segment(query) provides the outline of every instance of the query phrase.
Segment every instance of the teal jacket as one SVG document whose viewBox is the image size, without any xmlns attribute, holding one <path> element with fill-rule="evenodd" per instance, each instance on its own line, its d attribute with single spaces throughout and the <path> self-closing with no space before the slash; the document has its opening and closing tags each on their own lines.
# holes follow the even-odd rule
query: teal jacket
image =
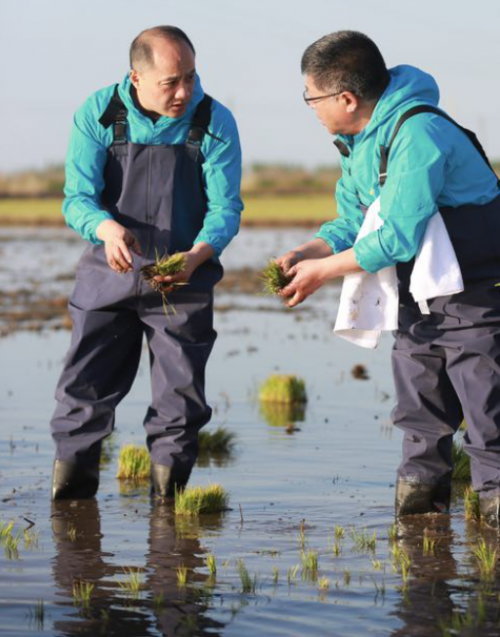
<svg viewBox="0 0 500 637">
<path fill-rule="evenodd" d="M 383 188 L 379 188 L 380 145 L 387 146 L 393 130 L 401 115 L 412 106 L 419 104 L 438 105 L 439 91 L 436 83 L 431 76 L 414 67 L 403 65 L 390 70 L 390 83 L 378 102 L 368 125 L 357 136 L 338 136 L 350 149 L 350 157 L 341 157 L 342 176 L 337 185 L 336 196 L 339 218 L 323 225 L 316 236 L 322 239 L 337 253 L 352 247 L 364 218 L 361 206 L 369 206 L 380 194 L 381 208 L 380 216 L 385 222 L 380 229 L 367 235 L 354 246 L 357 261 L 364 270 L 372 273 L 398 262 L 410 261 L 418 251 L 429 219 L 442 207 L 456 207 L 466 204 L 487 204 L 499 195 L 496 177 L 467 137 L 461 130 L 438 115 L 426 113 L 412 117 L 400 129 L 391 148 L 386 182 Z"/>
<path fill-rule="evenodd" d="M 103 173 L 107 158 L 107 150 L 114 140 L 112 127 L 105 129 L 98 121 L 111 99 L 114 89 L 113 85 L 94 93 L 75 114 L 66 161 L 65 199 L 63 205 L 63 211 L 67 224 L 87 240 L 93 243 L 100 243 L 96 236 L 96 228 L 104 220 L 112 218 L 111 214 L 101 207 L 100 196 L 104 186 Z M 203 227 L 194 243 L 205 242 L 211 245 L 217 257 L 238 231 L 241 213 L 243 206 L 240 196 L 241 168 L 241 151 L 236 123 L 230 111 L 214 99 L 212 106 L 211 133 L 223 140 L 223 143 L 205 134 L 201 150 L 205 160 L 202 167 L 207 201 L 207 209 Z M 182 144 L 186 141 L 190 123 L 196 107 L 204 95 L 198 76 L 186 114 L 178 118 L 160 117 L 156 123 L 141 113 L 135 106 L 130 93 L 130 81 L 128 74 L 119 86 L 119 94 L 128 110 L 128 120 L 127 133 L 129 141 L 140 144 Z"/>
</svg>

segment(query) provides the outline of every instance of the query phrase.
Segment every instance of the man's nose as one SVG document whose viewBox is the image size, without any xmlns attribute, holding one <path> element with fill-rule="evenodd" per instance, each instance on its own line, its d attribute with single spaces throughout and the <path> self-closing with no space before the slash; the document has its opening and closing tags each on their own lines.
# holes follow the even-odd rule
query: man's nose
<svg viewBox="0 0 500 637">
<path fill-rule="evenodd" d="M 176 99 L 180 100 L 185 101 L 189 100 L 191 96 L 191 88 L 188 83 L 180 82 L 179 84 L 175 95 Z"/>
</svg>

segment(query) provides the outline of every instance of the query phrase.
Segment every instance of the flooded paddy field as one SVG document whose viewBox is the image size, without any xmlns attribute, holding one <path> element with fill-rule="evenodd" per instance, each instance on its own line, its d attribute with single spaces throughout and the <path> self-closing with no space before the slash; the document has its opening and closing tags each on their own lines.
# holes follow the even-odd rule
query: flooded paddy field
<svg viewBox="0 0 500 637">
<path fill-rule="evenodd" d="M 389 422 L 394 393 L 390 369 L 391 336 L 385 337 L 377 351 L 366 351 L 343 342 L 331 334 L 340 290 L 336 285 L 324 289 L 304 305 L 290 312 L 276 300 L 256 294 L 259 288 L 257 272 L 267 259 L 305 240 L 311 231 L 245 229 L 224 255 L 227 278 L 217 291 L 216 327 L 219 335 L 207 372 L 207 393 L 215 414 L 206 431 L 222 426 L 236 435 L 234 451 L 226 458 L 204 458 L 193 470 L 191 485 L 222 484 L 229 494 L 229 510 L 219 516 L 202 516 L 195 520 L 176 517 L 169 507 L 151 502 L 147 484 L 124 484 L 116 479 L 118 450 L 125 443 L 144 444 L 142 423 L 151 393 L 146 351 L 133 389 L 117 410 L 116 432 L 104 443 L 99 494 L 96 500 L 50 503 L 50 481 L 54 449 L 48 425 L 54 406 L 53 394 L 69 340 L 65 305 L 82 243 L 65 229 L 5 229 L 0 232 L 0 393 L 0 533 L 0 635 L 223 635 L 246 636 L 499 635 L 499 574 L 482 570 L 473 550 L 482 541 L 496 549 L 497 536 L 465 517 L 460 487 L 455 490 L 451 515 L 419 516 L 394 525 L 393 507 L 395 471 L 399 462 L 401 435 Z M 305 380 L 309 401 L 295 413 L 258 405 L 258 385 L 274 372 L 296 374 Z M 209 564 L 213 555 L 217 572 Z"/>
</svg>

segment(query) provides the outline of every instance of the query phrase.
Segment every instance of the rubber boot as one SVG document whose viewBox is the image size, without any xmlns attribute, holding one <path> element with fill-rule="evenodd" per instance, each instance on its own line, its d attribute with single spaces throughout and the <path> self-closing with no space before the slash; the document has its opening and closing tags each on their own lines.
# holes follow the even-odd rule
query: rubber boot
<svg viewBox="0 0 500 637">
<path fill-rule="evenodd" d="M 450 508 L 451 486 L 447 484 L 428 484 L 406 480 L 402 478 L 398 478 L 396 488 L 395 511 L 397 517 L 407 515 L 431 513 L 448 513 Z"/>
<path fill-rule="evenodd" d="M 152 495 L 163 500 L 174 498 L 176 490 L 179 491 L 185 488 L 192 470 L 173 468 L 163 465 L 151 463 L 151 491 Z"/>
<path fill-rule="evenodd" d="M 69 462 L 56 459 L 54 462 L 52 482 L 52 500 L 69 499 L 84 499 L 91 498 L 97 493 L 99 482 L 99 466 L 98 462 Z"/>
<path fill-rule="evenodd" d="M 482 520 L 491 528 L 496 530 L 500 530 L 500 496 L 497 495 L 492 497 L 480 497 L 480 511 Z"/>
</svg>

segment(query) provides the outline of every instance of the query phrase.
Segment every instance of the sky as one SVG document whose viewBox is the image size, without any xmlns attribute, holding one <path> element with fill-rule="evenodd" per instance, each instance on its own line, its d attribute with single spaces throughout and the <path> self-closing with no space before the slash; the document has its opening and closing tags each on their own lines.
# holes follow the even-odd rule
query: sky
<svg viewBox="0 0 500 637">
<path fill-rule="evenodd" d="M 128 51 L 131 40 L 143 29 L 160 24 L 172 24 L 185 30 L 197 49 L 197 67 L 204 90 L 230 108 L 237 119 L 242 143 L 244 164 L 276 162 L 314 167 L 338 162 L 337 150 L 331 144 L 332 138 L 302 101 L 303 81 L 300 71 L 300 59 L 305 47 L 327 33 L 342 29 L 362 30 L 378 44 L 388 65 L 413 64 L 434 75 L 441 89 L 441 106 L 464 126 L 474 130 L 492 159 L 500 159 L 500 0 L 480 0 L 474 3 L 457 0 L 228 0 L 0 0 L 0 172 L 9 173 L 63 162 L 74 112 L 90 94 L 102 87 L 119 82 L 128 71 Z"/>
</svg>

